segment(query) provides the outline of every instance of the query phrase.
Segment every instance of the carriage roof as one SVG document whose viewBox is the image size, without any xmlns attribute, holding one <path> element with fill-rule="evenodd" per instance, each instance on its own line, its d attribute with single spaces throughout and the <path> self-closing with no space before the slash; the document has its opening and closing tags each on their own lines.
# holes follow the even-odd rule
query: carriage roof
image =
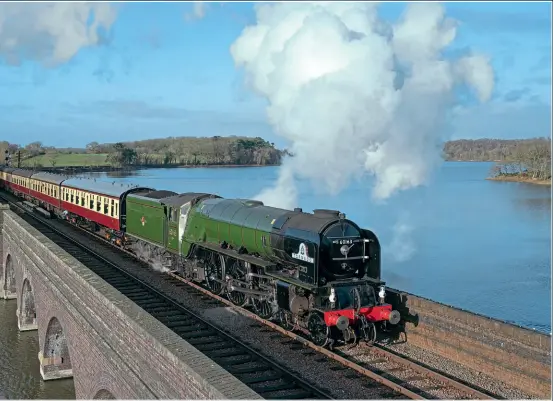
<svg viewBox="0 0 553 401">
<path fill-rule="evenodd" d="M 84 191 L 118 198 L 129 191 L 139 189 L 148 189 L 135 184 L 122 183 L 114 181 L 112 182 L 101 181 L 96 179 L 80 178 L 72 178 L 65 180 L 62 184 L 63 187 L 68 187 Z"/>
<path fill-rule="evenodd" d="M 35 180 L 38 180 L 49 183 L 59 185 L 64 181 L 70 178 L 68 176 L 57 174 L 46 172 L 39 172 L 34 174 L 33 174 L 31 178 Z"/>
<path fill-rule="evenodd" d="M 21 169 L 16 169 L 10 173 L 13 173 L 11 174 L 21 177 L 28 178 L 32 176 L 35 172 L 31 170 Z"/>
</svg>

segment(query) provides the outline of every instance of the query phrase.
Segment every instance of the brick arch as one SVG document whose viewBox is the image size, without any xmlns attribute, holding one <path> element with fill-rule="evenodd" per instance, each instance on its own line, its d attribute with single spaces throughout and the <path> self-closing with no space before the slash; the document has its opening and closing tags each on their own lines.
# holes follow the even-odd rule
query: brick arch
<svg viewBox="0 0 553 401">
<path fill-rule="evenodd" d="M 23 282 L 20 293 L 20 297 L 18 319 L 18 323 L 20 331 L 33 330 L 37 329 L 36 304 L 35 295 L 33 291 L 33 287 L 29 278 L 30 277 L 26 277 Z"/>
<path fill-rule="evenodd" d="M 113 394 L 109 391 L 104 389 L 100 389 L 102 390 L 99 390 L 93 398 L 93 399 L 104 400 L 116 399 Z"/>
<path fill-rule="evenodd" d="M 16 278 L 15 264 L 12 256 L 9 253 L 6 258 L 4 271 L 3 274 L 4 279 L 2 284 L 4 284 L 2 289 L 4 293 L 4 299 L 12 299 L 17 297 Z"/>
<path fill-rule="evenodd" d="M 41 367 L 42 378 L 46 380 L 62 377 L 72 376 L 72 369 L 71 358 L 67 333 L 57 317 L 52 317 L 47 326 L 43 343 Z"/>
</svg>

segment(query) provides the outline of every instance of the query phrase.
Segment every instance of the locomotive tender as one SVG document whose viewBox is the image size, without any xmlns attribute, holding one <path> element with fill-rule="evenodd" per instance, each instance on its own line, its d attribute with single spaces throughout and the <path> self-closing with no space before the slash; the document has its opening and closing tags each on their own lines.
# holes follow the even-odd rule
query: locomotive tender
<svg viewBox="0 0 553 401">
<path fill-rule="evenodd" d="M 312 213 L 305 213 L 299 208 L 288 210 L 266 206 L 260 201 L 223 198 L 214 194 L 188 192 L 183 194 L 139 186 L 82 178 L 71 178 L 56 174 L 4 167 L 0 169 L 0 185 L 6 190 L 37 205 L 55 215 L 103 236 L 116 245 L 132 252 L 141 259 L 155 266 L 176 271 L 185 278 L 202 283 L 214 294 L 225 295 L 237 306 L 251 306 L 256 314 L 266 319 L 277 319 L 286 329 L 296 329 L 308 334 L 318 346 L 333 345 L 336 341 L 351 342 L 362 340 L 371 343 L 377 339 L 377 332 L 388 331 L 401 321 L 400 313 L 386 302 L 385 283 L 381 280 L 380 245 L 377 237 L 372 231 L 361 228 L 342 213 L 332 210 L 316 210 Z"/>
</svg>

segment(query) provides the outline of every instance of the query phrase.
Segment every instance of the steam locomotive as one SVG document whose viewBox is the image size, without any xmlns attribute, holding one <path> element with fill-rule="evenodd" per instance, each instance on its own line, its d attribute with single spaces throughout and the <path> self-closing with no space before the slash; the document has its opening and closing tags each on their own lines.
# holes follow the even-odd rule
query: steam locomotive
<svg viewBox="0 0 553 401">
<path fill-rule="evenodd" d="M 180 194 L 170 191 L 84 178 L 71 178 L 60 175 L 5 167 L 0 170 L 0 184 L 6 190 L 37 205 L 45 211 L 103 236 L 115 245 L 130 251 L 146 262 L 177 272 L 187 279 L 201 283 L 214 294 L 225 296 L 236 305 L 251 308 L 262 318 L 279 321 L 284 328 L 305 332 L 317 346 L 332 346 L 338 342 L 375 342 L 377 334 L 392 330 L 403 318 L 386 300 L 385 282 L 381 280 L 380 243 L 372 231 L 361 228 L 339 211 L 318 209 L 309 214 L 299 208 L 288 210 L 266 206 L 260 201 L 240 199 L 226 199 L 213 194 L 189 192 Z"/>
</svg>

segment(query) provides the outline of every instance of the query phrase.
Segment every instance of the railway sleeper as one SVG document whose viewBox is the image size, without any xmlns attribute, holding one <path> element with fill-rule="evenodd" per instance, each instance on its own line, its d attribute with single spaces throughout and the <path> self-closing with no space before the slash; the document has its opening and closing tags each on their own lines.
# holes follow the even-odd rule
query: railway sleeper
<svg viewBox="0 0 553 401">
<path fill-rule="evenodd" d="M 195 330 L 201 330 L 195 333 L 193 331 L 192 333 L 188 332 L 182 333 L 185 335 L 184 336 L 178 332 L 176 333 L 178 334 L 186 340 L 190 338 L 196 338 L 206 336 L 214 335 L 216 333 L 212 330 L 198 329 Z"/>
<path fill-rule="evenodd" d="M 163 318 L 163 320 L 172 321 L 180 319 L 194 319 L 183 313 L 182 312 L 168 311 L 164 311 L 166 312 L 161 312 L 156 315 L 156 319 L 157 317 L 159 321 L 160 319 L 159 318 Z"/>
<path fill-rule="evenodd" d="M 248 385 L 257 383 L 274 381 L 282 378 L 282 374 L 279 372 L 277 372 L 267 376 L 255 376 L 248 378 L 242 378 L 239 380 L 243 382 L 243 383 Z"/>
<path fill-rule="evenodd" d="M 130 286 L 121 287 L 120 286 L 118 290 L 123 293 L 124 292 L 127 296 L 130 295 L 135 295 L 142 294 L 144 293 L 144 289 L 137 285 L 128 285 Z"/>
<path fill-rule="evenodd" d="M 227 370 L 234 375 L 248 374 L 251 373 L 258 372 L 262 372 L 272 370 L 274 371 L 274 369 L 266 365 L 261 366 L 249 367 L 240 367 L 239 364 L 229 367 Z M 240 364 L 242 364 L 247 363 L 245 362 L 240 362 Z"/>
<path fill-rule="evenodd" d="M 180 325 L 190 325 L 194 323 L 194 319 L 192 319 L 185 317 L 181 317 L 183 316 L 173 319 L 169 319 L 166 317 L 162 317 L 164 316 L 158 317 L 156 315 L 156 318 L 169 328 L 176 327 Z"/>
<path fill-rule="evenodd" d="M 196 346 L 200 346 L 206 344 L 218 341 L 221 341 L 221 339 L 218 335 L 216 338 L 207 338 L 191 339 L 188 342 L 192 345 L 196 347 Z"/>
<path fill-rule="evenodd" d="M 237 349 L 232 350 L 232 349 L 215 350 L 211 350 L 207 351 L 203 349 L 202 348 L 202 352 L 205 353 L 209 357 L 213 359 L 215 358 L 219 358 L 237 356 L 247 354 L 247 352 L 243 350 Z"/>
<path fill-rule="evenodd" d="M 127 296 L 123 291 L 122 293 L 134 302 L 136 303 L 143 302 L 151 302 L 155 300 L 156 300 L 156 298 L 150 295 L 133 295 Z"/>
<path fill-rule="evenodd" d="M 220 340 L 220 341 L 209 344 L 202 345 L 201 348 L 202 352 L 214 351 L 227 348 L 232 347 L 232 344 L 227 341 L 223 340 Z"/>
<path fill-rule="evenodd" d="M 143 309 L 154 312 L 155 311 L 160 311 L 158 312 L 164 311 L 171 310 L 175 312 L 177 314 L 179 310 L 174 307 L 174 306 L 162 301 L 158 302 L 156 302 L 149 304 L 143 306 Z"/>
<path fill-rule="evenodd" d="M 284 399 L 288 400 L 297 399 L 313 399 L 313 393 L 311 392 L 306 391 L 302 389 L 303 390 L 299 390 L 294 393 L 290 394 L 286 394 L 273 396 L 269 397 L 272 399 Z"/>
<path fill-rule="evenodd" d="M 278 384 L 270 386 L 266 386 L 253 390 L 261 394 L 265 394 L 280 391 L 287 390 L 291 390 L 296 388 L 299 386 L 294 382 L 286 382 L 284 383 Z"/>
<path fill-rule="evenodd" d="M 254 361 L 254 357 L 252 355 L 248 354 L 243 354 L 244 358 L 242 358 L 238 360 L 226 361 L 225 363 L 224 359 L 227 358 L 234 358 L 232 357 L 223 357 L 217 358 L 219 364 L 227 366 L 233 366 L 238 364 L 242 364 Z M 269 367 L 269 369 L 274 369 L 270 367 Z"/>
</svg>

